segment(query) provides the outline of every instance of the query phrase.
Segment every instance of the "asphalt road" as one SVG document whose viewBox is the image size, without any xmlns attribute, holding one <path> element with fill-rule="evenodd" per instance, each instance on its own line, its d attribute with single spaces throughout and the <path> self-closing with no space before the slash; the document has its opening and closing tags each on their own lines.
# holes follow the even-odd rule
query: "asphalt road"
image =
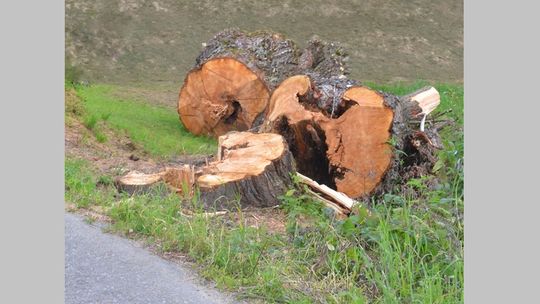
<svg viewBox="0 0 540 304">
<path fill-rule="evenodd" d="M 201 285 L 190 271 L 177 264 L 163 259 L 138 246 L 134 242 L 111 234 L 103 233 L 99 227 L 87 224 L 81 217 L 73 214 L 65 213 L 65 303 L 210 303 L 237 303 L 231 296 L 222 294 L 206 286 Z"/>
</svg>

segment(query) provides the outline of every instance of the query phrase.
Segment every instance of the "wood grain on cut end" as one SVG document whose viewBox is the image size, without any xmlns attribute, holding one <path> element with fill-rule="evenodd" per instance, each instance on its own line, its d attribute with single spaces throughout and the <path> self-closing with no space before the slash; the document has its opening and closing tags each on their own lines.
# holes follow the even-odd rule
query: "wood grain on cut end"
<svg viewBox="0 0 540 304">
<path fill-rule="evenodd" d="M 383 96 L 376 91 L 363 87 L 353 87 L 346 91 L 343 97 L 345 101 L 356 103 L 340 116 L 329 123 L 322 123 L 326 133 L 328 148 L 327 154 L 335 177 L 336 189 L 353 197 L 359 197 L 370 193 L 382 180 L 391 163 L 393 155 L 392 147 L 388 143 L 391 138 L 391 129 L 393 118 L 393 110 L 385 105 Z"/>
<path fill-rule="evenodd" d="M 384 96 L 376 91 L 360 86 L 351 87 L 344 92 L 335 118 L 316 106 L 320 95 L 312 85 L 309 76 L 297 75 L 284 80 L 276 89 L 270 98 L 268 112 L 262 130 L 266 132 L 275 132 L 284 136 L 294 157 L 299 172 L 321 183 L 353 197 L 359 197 L 370 194 L 381 182 L 392 161 L 392 148 L 388 143 L 391 138 L 391 129 L 393 121 L 393 110 L 385 104 Z"/>
<path fill-rule="evenodd" d="M 180 91 L 178 106 L 178 111 L 181 121 L 188 130 L 196 135 L 200 134 L 218 136 L 233 130 L 247 130 L 251 128 L 257 116 L 265 111 L 269 97 L 269 92 L 263 81 L 243 63 L 233 58 L 216 58 L 208 61 L 199 68 L 194 69 L 188 74 Z"/>
</svg>

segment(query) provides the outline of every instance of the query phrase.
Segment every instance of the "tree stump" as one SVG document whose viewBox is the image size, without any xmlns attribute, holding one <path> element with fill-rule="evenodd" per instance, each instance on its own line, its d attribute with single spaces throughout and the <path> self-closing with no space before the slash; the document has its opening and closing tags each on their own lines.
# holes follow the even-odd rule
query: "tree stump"
<svg viewBox="0 0 540 304">
<path fill-rule="evenodd" d="M 293 185 L 290 174 L 295 172 L 294 160 L 283 137 L 277 134 L 267 133 L 258 134 L 247 132 L 232 132 L 220 137 L 217 160 L 202 168 L 202 173 L 196 178 L 196 183 L 200 191 L 200 198 L 207 207 L 213 207 L 217 209 L 228 209 L 235 208 L 233 200 L 238 197 L 241 206 L 269 207 L 280 203 L 278 197 L 286 192 Z"/>
<path fill-rule="evenodd" d="M 235 209 L 239 206 L 267 207 L 277 205 L 281 202 L 277 199 L 293 186 L 291 175 L 296 173 L 294 160 L 285 140 L 281 135 L 273 133 L 231 132 L 220 137 L 217 156 L 215 161 L 199 168 L 188 165 L 176 168 L 167 168 L 163 171 L 151 174 L 145 174 L 135 171 L 130 172 L 126 175 L 116 180 L 115 184 L 119 191 L 125 191 L 131 194 L 138 194 L 147 193 L 152 187 L 160 182 L 164 182 L 173 191 L 188 197 L 199 194 L 199 199 L 204 205 L 206 209 Z"/>
<path fill-rule="evenodd" d="M 338 102 L 334 104 L 332 114 L 320 106 L 319 99 L 321 95 L 316 86 L 307 75 L 299 75 L 288 78 L 279 85 L 271 96 L 265 122 L 261 129 L 262 132 L 275 132 L 283 135 L 286 139 L 293 155 L 299 172 L 321 183 L 355 198 L 364 197 L 395 185 L 398 181 L 400 175 L 414 162 L 416 167 L 432 168 L 434 148 L 427 133 L 414 129 L 415 124 L 410 123 L 415 119 L 420 120 L 419 116 L 432 110 L 439 102 L 438 94 L 435 89 L 425 89 L 402 98 L 378 92 L 362 86 L 354 86 L 345 90 L 342 96 L 333 96 Z M 439 136 L 434 132 L 431 137 Z M 403 150 L 408 156 L 402 156 Z"/>
</svg>

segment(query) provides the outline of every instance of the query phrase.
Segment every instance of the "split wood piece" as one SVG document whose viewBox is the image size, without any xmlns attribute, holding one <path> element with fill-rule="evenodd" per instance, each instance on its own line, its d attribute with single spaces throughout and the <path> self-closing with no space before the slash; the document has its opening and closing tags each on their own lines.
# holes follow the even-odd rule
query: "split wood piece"
<svg viewBox="0 0 540 304">
<path fill-rule="evenodd" d="M 218 161 L 212 162 L 207 166 L 203 167 L 201 175 L 197 177 L 196 184 L 200 192 L 200 199 L 207 208 L 224 209 L 234 209 L 238 207 L 234 200 L 238 198 L 241 207 L 249 206 L 260 207 L 274 206 L 280 203 L 278 197 L 292 187 L 292 182 L 290 174 L 295 172 L 294 161 L 292 156 L 283 137 L 277 134 L 269 133 L 258 134 L 247 132 L 231 132 L 219 138 L 220 146 Z"/>
<path fill-rule="evenodd" d="M 189 212 L 191 213 L 181 212 L 181 215 L 188 218 L 192 218 L 196 216 L 203 216 L 201 217 L 209 218 L 223 215 L 227 214 L 227 211 L 214 211 L 216 212 L 211 212 L 195 213 Z"/>
<path fill-rule="evenodd" d="M 420 129 L 423 132 L 425 129 L 425 122 L 427 115 L 433 111 L 440 103 L 440 95 L 436 89 L 432 87 L 425 87 L 415 92 L 404 96 L 402 98 L 406 104 L 410 104 L 412 105 L 416 104 L 421 111 L 416 110 L 411 110 L 410 117 L 416 117 L 421 116 Z"/>
<path fill-rule="evenodd" d="M 343 193 L 334 190 L 323 184 L 323 185 L 320 184 L 306 176 L 299 173 L 297 175 L 302 183 L 306 184 L 310 188 L 312 189 L 312 194 L 315 194 L 316 197 L 320 199 L 328 206 L 340 213 L 347 215 L 351 212 L 353 206 L 359 202 L 352 199 Z"/>
<path fill-rule="evenodd" d="M 421 113 L 426 115 L 432 112 L 440 103 L 440 95 L 438 91 L 433 87 L 424 87 L 424 88 L 402 97 L 403 101 L 408 103 L 412 103 L 416 102 L 419 108 L 422 110 Z M 415 115 L 412 112 L 411 115 Z"/>
<path fill-rule="evenodd" d="M 289 147 L 295 158 L 297 167 L 299 172 L 321 183 L 355 198 L 369 195 L 399 180 L 399 174 L 403 172 L 402 167 L 414 162 L 416 166 L 433 167 L 432 159 L 414 157 L 402 164 L 398 150 L 411 147 L 410 143 L 425 145 L 417 140 L 417 129 L 412 128 L 408 121 L 416 118 L 417 114 L 425 112 L 421 106 L 425 106 L 427 112 L 438 103 L 436 89 L 423 90 L 424 95 L 413 94 L 405 98 L 382 93 L 362 86 L 354 86 L 346 90 L 339 100 L 334 117 L 317 105 L 320 95 L 308 76 L 298 75 L 287 79 L 278 86 L 271 96 L 266 120 L 261 129 L 262 132 L 275 132 L 283 135 L 287 140 Z M 433 154 L 433 149 L 427 149 L 420 154 Z M 419 105 L 418 99 L 431 101 Z M 389 143 L 395 139 L 396 143 L 394 147 Z M 386 180 L 388 171 L 393 174 Z"/>
<path fill-rule="evenodd" d="M 192 194 L 195 176 L 195 171 L 193 167 L 189 165 L 184 165 L 183 167 L 177 168 L 172 168 L 168 167 L 164 170 L 157 173 L 147 174 L 136 171 L 132 171 L 122 177 L 115 179 L 115 187 L 121 192 L 126 192 L 131 195 L 138 194 L 143 194 L 151 192 L 153 187 L 157 186 L 160 182 L 164 182 L 172 192 L 182 193 L 186 191 L 190 192 L 187 194 Z"/>
<path fill-rule="evenodd" d="M 308 189 L 308 193 L 317 199 L 321 202 L 327 207 L 333 210 L 335 215 L 337 219 L 343 219 L 347 218 L 350 213 L 350 210 L 343 209 L 342 207 L 327 199 L 323 197 L 318 193 L 310 189 Z"/>
<path fill-rule="evenodd" d="M 219 136 L 233 130 L 244 131 L 250 129 L 258 116 L 262 115 L 266 108 L 269 97 L 269 91 L 264 82 L 243 63 L 233 58 L 216 58 L 206 62 L 200 67 L 189 72 L 180 91 L 178 105 L 178 113 L 183 124 L 192 134 L 201 135 Z"/>
</svg>

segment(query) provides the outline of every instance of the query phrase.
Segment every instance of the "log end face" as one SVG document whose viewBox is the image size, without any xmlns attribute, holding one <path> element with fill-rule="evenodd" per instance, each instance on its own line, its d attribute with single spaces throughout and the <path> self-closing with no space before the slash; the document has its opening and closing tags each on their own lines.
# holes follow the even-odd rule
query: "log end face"
<svg viewBox="0 0 540 304">
<path fill-rule="evenodd" d="M 261 79 L 243 63 L 233 58 L 216 58 L 208 61 L 201 66 L 189 72 L 179 93 L 178 111 L 181 121 L 188 130 L 195 134 L 203 134 L 218 136 L 234 130 L 244 131 L 251 128 L 255 120 L 266 108 L 269 97 L 269 90 Z"/>
<path fill-rule="evenodd" d="M 392 164 L 393 154 L 392 148 L 389 143 L 392 135 L 391 130 L 393 119 L 393 110 L 385 105 L 384 98 L 380 93 L 365 87 L 352 87 L 345 92 L 344 99 L 355 103 L 342 114 L 342 115 L 327 126 L 328 157 L 338 192 L 342 192 L 352 197 L 359 197 L 368 195 L 376 189 L 383 179 L 387 171 Z"/>
</svg>

